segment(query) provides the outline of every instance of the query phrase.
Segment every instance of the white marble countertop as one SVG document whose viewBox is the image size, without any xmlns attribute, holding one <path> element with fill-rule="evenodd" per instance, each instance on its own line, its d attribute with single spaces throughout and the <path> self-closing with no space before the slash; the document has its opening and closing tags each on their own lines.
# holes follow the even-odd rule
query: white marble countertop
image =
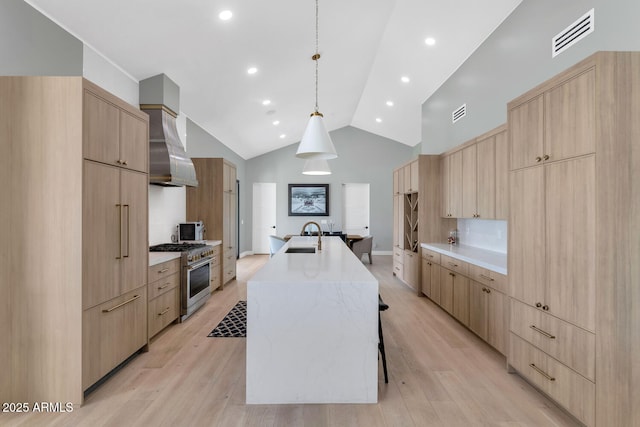
<svg viewBox="0 0 640 427">
<path fill-rule="evenodd" d="M 339 237 L 322 236 L 322 251 L 315 253 L 284 253 L 288 247 L 307 247 L 317 245 L 317 236 L 294 236 L 247 282 L 246 402 L 250 404 L 351 403 L 377 403 L 378 370 L 378 281 Z"/>
<path fill-rule="evenodd" d="M 149 252 L 149 267 L 156 265 L 181 257 L 181 252 Z M 202 242 L 211 246 L 216 246 L 221 245 L 222 241 L 220 240 L 207 240 Z"/>
<path fill-rule="evenodd" d="M 289 247 L 317 247 L 318 236 L 294 236 L 249 280 L 264 282 L 271 282 L 275 281 L 279 283 L 288 282 L 300 283 L 325 282 L 342 282 L 347 283 L 352 281 L 378 283 L 375 278 L 364 265 L 351 251 L 338 236 L 322 236 L 322 250 L 314 254 L 302 253 L 284 253 Z"/>
<path fill-rule="evenodd" d="M 465 245 L 451 245 L 444 243 L 421 243 L 421 247 L 476 265 L 507 276 L 507 254 Z"/>
</svg>

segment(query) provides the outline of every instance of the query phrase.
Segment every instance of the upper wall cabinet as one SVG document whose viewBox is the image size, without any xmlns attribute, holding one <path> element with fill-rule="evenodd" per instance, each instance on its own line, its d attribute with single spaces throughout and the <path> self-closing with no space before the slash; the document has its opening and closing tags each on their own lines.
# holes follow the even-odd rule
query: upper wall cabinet
<svg viewBox="0 0 640 427">
<path fill-rule="evenodd" d="M 595 69 L 590 69 L 538 95 L 510 108 L 508 114 L 511 137 L 510 171 L 546 162 L 560 160 L 595 152 Z"/>
<path fill-rule="evenodd" d="M 148 171 L 149 144 L 148 139 L 148 123 L 127 111 L 124 106 L 117 105 L 105 91 L 87 82 L 87 87 L 84 92 L 84 120 L 83 124 L 84 142 L 84 154 L 85 158 L 107 164 L 144 172 Z"/>
<path fill-rule="evenodd" d="M 455 151 L 444 155 L 442 159 L 442 217 L 463 218 L 506 219 L 508 210 L 508 171 L 507 160 L 508 156 L 507 133 L 506 125 L 502 125 L 466 143 Z"/>
</svg>

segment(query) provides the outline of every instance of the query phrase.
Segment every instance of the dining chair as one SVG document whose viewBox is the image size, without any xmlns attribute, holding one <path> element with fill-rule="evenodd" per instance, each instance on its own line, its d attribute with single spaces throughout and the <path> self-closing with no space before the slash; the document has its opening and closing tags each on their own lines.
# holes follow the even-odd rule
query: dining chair
<svg viewBox="0 0 640 427">
<path fill-rule="evenodd" d="M 272 256 L 286 243 L 285 239 L 282 238 L 274 235 L 270 235 L 269 238 L 270 253 L 270 257 L 274 257 Z"/>
<path fill-rule="evenodd" d="M 354 253 L 360 260 L 363 254 L 367 254 L 369 259 L 369 263 L 372 264 L 372 259 L 371 255 L 372 249 L 372 242 L 373 236 L 367 236 L 361 240 L 353 242 L 351 248 Z"/>
</svg>

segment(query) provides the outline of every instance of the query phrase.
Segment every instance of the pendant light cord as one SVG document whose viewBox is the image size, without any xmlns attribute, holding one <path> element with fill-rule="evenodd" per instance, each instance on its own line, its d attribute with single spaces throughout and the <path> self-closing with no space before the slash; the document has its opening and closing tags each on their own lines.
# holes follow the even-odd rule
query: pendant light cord
<svg viewBox="0 0 640 427">
<path fill-rule="evenodd" d="M 315 21 L 316 30 L 315 34 L 316 48 L 315 54 L 313 58 L 315 62 L 315 111 L 317 114 L 319 110 L 318 103 L 318 61 L 320 57 L 319 52 L 319 46 L 318 42 L 319 38 L 319 30 L 318 32 L 319 24 L 319 19 L 318 17 L 319 13 L 318 0 L 316 0 Z"/>
</svg>

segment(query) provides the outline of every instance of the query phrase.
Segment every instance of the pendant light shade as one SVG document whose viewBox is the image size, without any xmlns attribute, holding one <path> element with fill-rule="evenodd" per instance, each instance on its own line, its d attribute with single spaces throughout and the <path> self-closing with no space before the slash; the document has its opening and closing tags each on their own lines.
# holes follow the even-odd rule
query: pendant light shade
<svg viewBox="0 0 640 427">
<path fill-rule="evenodd" d="M 330 175 L 331 173 L 328 163 L 325 159 L 310 159 L 305 161 L 302 173 L 306 175 Z"/>
<path fill-rule="evenodd" d="M 323 159 L 325 160 L 337 158 L 337 154 L 335 148 L 322 120 L 322 115 L 319 113 L 313 113 L 310 118 L 303 136 L 296 153 L 297 157 L 305 159 Z"/>
<path fill-rule="evenodd" d="M 318 109 L 318 61 L 320 57 L 318 46 L 318 0 L 316 0 L 315 5 L 316 46 L 316 52 L 311 58 L 315 63 L 315 109 L 310 118 L 303 136 L 298 147 L 296 154 L 297 158 L 309 159 L 324 160 L 337 158 L 337 154 L 334 146 L 322 120 L 323 116 Z"/>
</svg>

